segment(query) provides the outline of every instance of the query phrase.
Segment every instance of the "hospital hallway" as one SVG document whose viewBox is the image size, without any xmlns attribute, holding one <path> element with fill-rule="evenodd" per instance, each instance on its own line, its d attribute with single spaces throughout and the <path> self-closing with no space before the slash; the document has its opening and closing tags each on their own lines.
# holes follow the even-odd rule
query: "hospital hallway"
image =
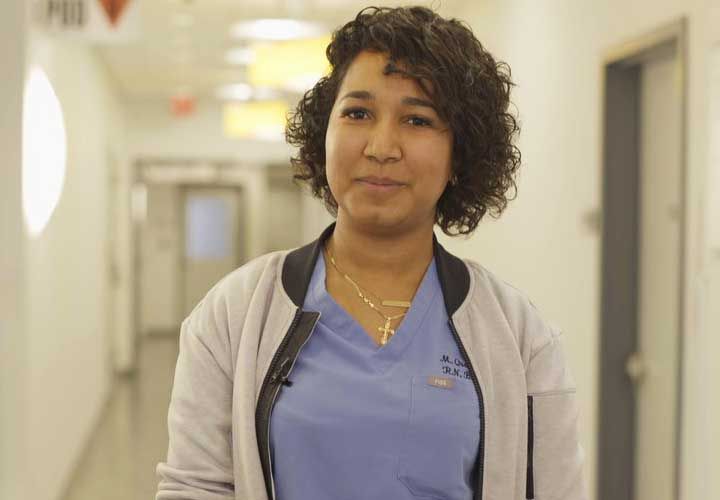
<svg viewBox="0 0 720 500">
<path fill-rule="evenodd" d="M 460 343 L 476 374 L 500 368 L 487 336 L 505 330 L 503 349 L 518 349 L 507 374 L 517 374 L 516 398 L 498 398 L 500 377 L 475 377 L 486 410 L 522 408 L 529 422 L 482 415 L 488 453 L 517 439 L 525 496 L 557 499 L 542 488 L 560 488 L 524 460 L 543 456 L 542 447 L 574 442 L 542 435 L 542 397 L 576 393 L 546 406 L 562 408 L 583 451 L 586 500 L 720 500 L 720 200 L 720 0 L 559 0 L 547 3 L 518 0 L 379 0 L 377 12 L 361 0 L 0 0 L 0 495 L 0 500 L 183 500 L 227 497 L 231 487 L 242 500 L 267 500 L 264 495 L 243 493 L 278 486 L 261 474 L 266 421 L 258 387 L 252 415 L 232 406 L 229 434 L 206 418 L 233 396 L 250 405 L 243 384 L 273 380 L 269 364 L 248 365 L 245 352 L 271 362 L 282 345 L 270 321 L 283 307 L 254 318 L 270 293 L 244 294 L 258 284 L 272 283 L 294 297 L 291 267 L 253 267 L 270 262 L 285 265 L 285 252 L 313 242 L 339 216 L 341 228 L 356 216 L 355 192 L 385 228 L 373 235 L 363 223 L 349 222 L 370 243 L 345 245 L 355 254 L 371 257 L 367 266 L 331 244 L 351 300 L 372 315 L 360 299 L 389 308 L 411 301 L 411 259 L 391 259 L 414 223 L 430 222 L 430 201 L 436 202 L 434 234 L 441 247 L 481 272 L 468 281 L 468 293 L 483 290 L 481 277 L 494 276 L 523 307 L 482 302 L 506 315 Z M 179 347 L 211 338 L 222 331 L 222 345 L 208 353 L 232 379 L 217 392 L 193 391 L 189 413 L 174 407 L 193 431 L 168 433 L 168 414 Z M 398 54 L 380 75 L 341 27 L 406 18 L 411 10 L 435 21 L 403 22 L 408 31 L 389 31 Z M 205 324 L 208 301 L 198 307 L 217 282 L 251 262 L 226 283 L 243 282 Z M 546 331 L 561 332 L 562 360 L 539 358 Z M 454 42 L 433 42 L 436 14 L 457 24 Z M 536 374 L 566 363 L 559 394 Z M 206 463 L 225 460 L 236 467 L 218 486 Z M 513 320 L 528 301 L 544 324 Z M 504 497 L 491 481 L 483 482 L 482 500 Z M 465 290 L 466 279 L 455 279 L 441 293 L 451 306 L 449 290 Z M 187 355 L 188 379 L 203 377 L 192 355 Z M 223 459 L 210 458 L 204 439 L 219 443 Z M 345 401 L 311 385 L 323 403 Z M 168 481 L 159 489 L 158 464 L 167 464 Z M 506 436 L 498 431 L 497 422 L 522 426 Z M 304 445 L 301 458 L 311 464 L 318 451 Z M 364 180 L 375 175 L 393 181 L 383 187 Z M 559 466 L 566 463 L 559 457 L 530 463 Z M 188 442 L 203 449 L 180 457 Z M 359 490 L 355 499 L 370 500 L 374 495 Z M 377 331 L 390 332 L 392 323 L 379 323 Z M 399 8 L 409 2 L 432 10 Z M 482 48 L 482 65 L 470 56 Z M 326 369 L 335 377 L 345 366 Z M 340 493 L 331 500 L 353 500 Z"/>
<path fill-rule="evenodd" d="M 157 463 L 165 459 L 167 451 L 167 413 L 178 347 L 178 335 L 154 335 L 145 337 L 138 351 L 138 363 L 136 372 L 131 376 L 118 377 L 97 427 L 93 433 L 62 500 L 108 500 L 153 499 L 156 493 L 158 481 L 154 473 Z"/>
</svg>

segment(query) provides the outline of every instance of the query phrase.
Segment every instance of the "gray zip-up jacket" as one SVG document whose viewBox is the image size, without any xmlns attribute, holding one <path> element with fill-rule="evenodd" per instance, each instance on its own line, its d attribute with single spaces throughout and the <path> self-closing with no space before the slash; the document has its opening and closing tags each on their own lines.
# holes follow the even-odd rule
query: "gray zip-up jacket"
<svg viewBox="0 0 720 500">
<path fill-rule="evenodd" d="M 324 240 L 333 232 L 333 224 L 314 242 L 298 250 L 270 253 L 249 262 L 220 281 L 183 322 L 168 421 L 169 443 L 167 461 L 158 465 L 159 485 L 156 500 L 275 500 L 269 448 L 269 421 L 275 399 L 289 378 L 296 358 L 311 334 L 320 314 L 302 309 L 310 278 Z M 449 326 L 468 367 L 477 392 L 481 419 L 475 500 L 586 500 L 582 452 L 578 443 L 575 387 L 562 353 L 558 331 L 547 325 L 527 298 L 476 263 L 452 256 L 434 239 L 435 260 L 449 319 Z"/>
</svg>

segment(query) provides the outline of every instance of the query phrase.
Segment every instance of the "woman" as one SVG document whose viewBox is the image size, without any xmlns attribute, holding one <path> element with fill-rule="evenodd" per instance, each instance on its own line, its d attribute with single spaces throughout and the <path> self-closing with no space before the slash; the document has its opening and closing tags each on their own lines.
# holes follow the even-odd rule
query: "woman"
<svg viewBox="0 0 720 500">
<path fill-rule="evenodd" d="M 582 460 L 577 438 L 574 388 L 561 353 L 557 331 L 545 324 L 529 300 L 478 264 L 451 256 L 434 238 L 435 223 L 447 234 L 470 234 L 488 211 L 497 215 L 503 211 L 521 157 L 512 142 L 518 126 L 507 110 L 511 83 L 506 66 L 496 63 L 464 25 L 423 8 L 366 9 L 335 33 L 327 52 L 332 72 L 305 95 L 288 125 L 287 138 L 300 149 L 293 161 L 296 178 L 307 182 L 337 219 L 315 242 L 297 250 L 267 254 L 238 269 L 214 287 L 183 324 L 169 419 L 170 444 L 167 461 L 157 467 L 161 478 L 157 499 L 277 499 L 281 500 L 368 499 L 583 499 Z"/>
</svg>

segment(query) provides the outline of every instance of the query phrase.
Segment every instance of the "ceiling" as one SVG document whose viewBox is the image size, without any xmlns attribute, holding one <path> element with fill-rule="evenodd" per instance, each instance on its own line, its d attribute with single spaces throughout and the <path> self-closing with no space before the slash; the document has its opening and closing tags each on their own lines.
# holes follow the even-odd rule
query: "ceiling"
<svg viewBox="0 0 720 500">
<path fill-rule="evenodd" d="M 167 98 L 181 92 L 200 98 L 211 96 L 219 85 L 243 82 L 245 78 L 245 67 L 228 64 L 224 58 L 227 50 L 239 45 L 229 35 L 231 26 L 238 21 L 259 18 L 289 17 L 320 22 L 327 27 L 328 33 L 349 20 L 362 8 L 368 5 L 368 1 L 347 0 L 132 0 L 137 2 L 141 20 L 140 37 L 125 44 L 100 46 L 99 52 L 123 95 L 130 98 Z M 460 0 L 444 0 L 438 11 L 444 15 L 453 15 L 451 8 L 460 4 Z M 408 4 L 400 1 L 383 1 L 376 5 L 392 6 Z M 441 3 L 436 0 L 433 4 L 437 7 Z"/>
</svg>

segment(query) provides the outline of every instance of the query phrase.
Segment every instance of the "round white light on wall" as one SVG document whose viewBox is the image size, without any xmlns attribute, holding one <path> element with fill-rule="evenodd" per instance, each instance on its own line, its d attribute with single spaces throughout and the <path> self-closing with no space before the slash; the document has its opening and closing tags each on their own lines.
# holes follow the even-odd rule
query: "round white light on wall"
<svg viewBox="0 0 720 500">
<path fill-rule="evenodd" d="M 67 149 L 67 137 L 61 105 L 53 88 L 45 72 L 38 67 L 32 67 L 25 87 L 23 107 L 23 156 L 22 189 L 23 211 L 30 236 L 38 236 L 47 224 L 60 199 L 65 177 Z"/>
</svg>

